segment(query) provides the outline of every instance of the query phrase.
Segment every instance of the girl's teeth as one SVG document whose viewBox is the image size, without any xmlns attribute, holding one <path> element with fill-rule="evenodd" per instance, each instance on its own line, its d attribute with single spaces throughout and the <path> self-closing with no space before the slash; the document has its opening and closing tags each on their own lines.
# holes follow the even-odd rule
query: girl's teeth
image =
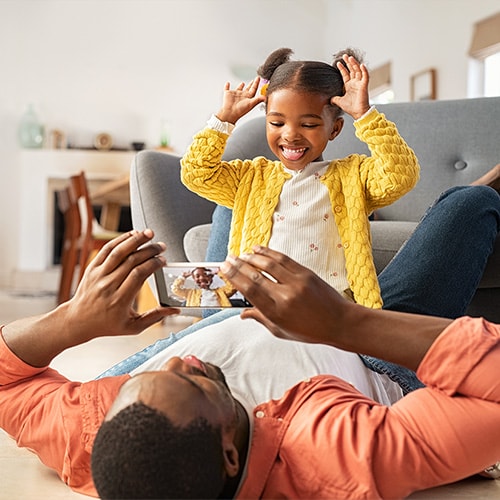
<svg viewBox="0 0 500 500">
<path fill-rule="evenodd" d="M 283 148 L 283 154 L 287 160 L 298 160 L 303 154 L 305 150 L 305 148 L 297 149 L 293 149 Z"/>
</svg>

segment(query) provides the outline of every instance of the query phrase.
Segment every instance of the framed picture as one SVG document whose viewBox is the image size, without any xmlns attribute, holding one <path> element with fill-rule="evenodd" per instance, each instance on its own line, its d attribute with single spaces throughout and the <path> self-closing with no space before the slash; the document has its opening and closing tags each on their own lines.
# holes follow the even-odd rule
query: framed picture
<svg viewBox="0 0 500 500">
<path fill-rule="evenodd" d="M 413 101 L 436 100 L 436 70 L 432 68 L 414 74 L 411 78 L 411 100 Z"/>
</svg>

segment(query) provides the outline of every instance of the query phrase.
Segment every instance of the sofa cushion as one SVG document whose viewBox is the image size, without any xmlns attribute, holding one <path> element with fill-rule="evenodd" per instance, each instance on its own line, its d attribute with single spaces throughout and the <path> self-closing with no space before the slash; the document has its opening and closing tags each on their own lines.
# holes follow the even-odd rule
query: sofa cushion
<svg viewBox="0 0 500 500">
<path fill-rule="evenodd" d="M 371 225 L 374 261 L 378 274 L 382 271 L 402 245 L 414 230 L 417 224 L 413 222 L 372 221 Z M 188 230 L 184 237 L 184 250 L 188 258 L 192 262 L 204 260 L 209 237 L 210 235 L 211 224 L 205 224 L 196 226 Z"/>
<path fill-rule="evenodd" d="M 201 262 L 205 261 L 205 257 L 212 224 L 204 224 L 192 227 L 185 234 L 183 240 L 185 254 L 190 262 Z"/>
<path fill-rule="evenodd" d="M 372 250 L 375 266 L 378 274 L 383 270 L 402 245 L 409 237 L 417 226 L 417 222 L 395 221 L 373 221 L 370 223 L 372 238 Z"/>
</svg>

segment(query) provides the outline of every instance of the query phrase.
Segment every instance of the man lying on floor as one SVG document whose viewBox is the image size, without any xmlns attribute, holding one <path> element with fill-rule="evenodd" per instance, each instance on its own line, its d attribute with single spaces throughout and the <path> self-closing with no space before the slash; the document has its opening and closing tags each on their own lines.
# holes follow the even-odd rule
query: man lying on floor
<svg viewBox="0 0 500 500">
<path fill-rule="evenodd" d="M 231 282 L 256 306 L 243 314 L 262 322 L 276 336 L 368 354 L 414 369 L 427 387 L 416 391 L 389 406 L 374 401 L 343 380 L 331 375 L 318 375 L 293 386 L 275 399 L 249 408 L 229 391 L 219 368 L 194 356 L 172 357 L 158 370 L 106 378 L 86 383 L 71 382 L 47 367 L 54 356 L 66 349 L 103 335 L 136 334 L 175 310 L 161 307 L 138 316 L 131 305 L 143 282 L 164 264 L 162 244 L 143 245 L 152 239 L 152 231 L 129 233 L 108 244 L 91 264 L 74 298 L 47 314 L 14 322 L 3 328 L 0 350 L 0 425 L 22 445 L 31 449 L 77 491 L 96 495 L 90 472 L 91 453 L 95 485 L 102 498 L 154 498 L 277 497 L 396 498 L 424 488 L 457 480 L 485 469 L 500 457 L 500 385 L 498 381 L 500 327 L 479 319 L 464 318 L 455 320 L 368 309 L 345 300 L 311 272 L 282 255 L 259 247 L 254 255 L 226 261 L 222 269 Z M 258 270 L 264 270 L 278 281 L 267 280 Z"/>
</svg>

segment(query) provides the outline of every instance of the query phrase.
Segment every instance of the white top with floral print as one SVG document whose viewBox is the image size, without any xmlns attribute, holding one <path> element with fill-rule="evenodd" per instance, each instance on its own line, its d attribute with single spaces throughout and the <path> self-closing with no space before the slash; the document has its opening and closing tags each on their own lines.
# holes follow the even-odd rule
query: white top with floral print
<svg viewBox="0 0 500 500">
<path fill-rule="evenodd" d="M 306 267 L 312 270 L 342 294 L 349 287 L 345 263 L 344 251 L 332 210 L 329 194 L 326 186 L 319 180 L 329 166 L 329 161 L 312 162 L 301 171 L 285 170 L 293 176 L 284 183 L 279 201 L 273 216 L 273 224 L 269 247 L 284 253 Z"/>
</svg>

